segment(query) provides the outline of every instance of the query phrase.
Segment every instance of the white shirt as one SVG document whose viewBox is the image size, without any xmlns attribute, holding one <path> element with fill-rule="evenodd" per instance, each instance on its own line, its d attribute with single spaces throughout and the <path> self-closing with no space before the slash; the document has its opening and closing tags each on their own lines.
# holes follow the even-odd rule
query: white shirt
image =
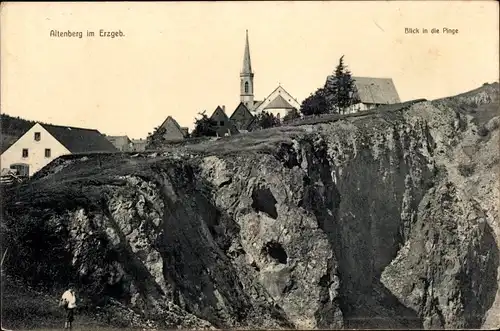
<svg viewBox="0 0 500 331">
<path fill-rule="evenodd" d="M 69 290 L 68 290 L 64 292 L 62 296 L 62 300 L 65 300 L 67 303 L 68 301 L 68 308 L 75 308 L 76 306 L 76 297 L 74 293 Z"/>
</svg>

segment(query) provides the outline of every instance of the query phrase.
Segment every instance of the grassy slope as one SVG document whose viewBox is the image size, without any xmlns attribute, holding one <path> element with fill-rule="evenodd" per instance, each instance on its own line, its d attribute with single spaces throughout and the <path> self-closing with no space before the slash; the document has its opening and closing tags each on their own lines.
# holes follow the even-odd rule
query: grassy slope
<svg viewBox="0 0 500 331">
<path fill-rule="evenodd" d="M 457 95 L 436 100 L 432 102 L 439 103 L 444 102 L 449 106 L 461 113 L 471 116 L 476 125 L 481 126 L 488 122 L 492 118 L 500 115 L 499 110 L 499 95 L 498 91 L 500 83 L 496 82 L 491 84 L 486 84 L 474 90 Z M 475 97 L 482 94 L 484 93 L 491 97 L 491 102 L 478 105 L 476 103 Z"/>
<path fill-rule="evenodd" d="M 13 117 L 5 114 L 0 114 L 0 129 L 1 134 L 0 149 L 2 152 L 12 144 L 26 132 L 35 122 L 33 121 L 22 119 L 17 117 Z"/>
<path fill-rule="evenodd" d="M 3 285 L 2 301 L 2 326 L 8 329 L 17 330 L 21 329 L 26 330 L 45 328 L 52 330 L 62 329 L 65 318 L 64 311 L 58 305 L 59 293 L 42 293 L 22 285 L 9 276 Z M 82 330 L 89 330 L 90 328 L 102 327 L 104 324 L 96 322 L 95 316 L 90 316 L 84 313 L 79 313 L 76 318 L 76 322 Z M 9 316 L 8 320 L 3 317 L 5 316 Z"/>
</svg>

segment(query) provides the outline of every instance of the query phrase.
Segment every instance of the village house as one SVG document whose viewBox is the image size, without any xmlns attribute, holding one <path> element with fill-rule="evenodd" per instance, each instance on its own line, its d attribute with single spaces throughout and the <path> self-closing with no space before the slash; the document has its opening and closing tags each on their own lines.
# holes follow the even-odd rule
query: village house
<svg viewBox="0 0 500 331">
<path fill-rule="evenodd" d="M 178 141 L 187 138 L 188 134 L 188 128 L 184 127 L 181 127 L 178 123 L 172 116 L 168 116 L 158 129 L 159 130 L 163 129 L 166 131 L 163 133 L 163 137 L 167 142 L 170 141 Z"/>
<path fill-rule="evenodd" d="M 218 106 L 210 117 L 210 119 L 216 122 L 216 132 L 219 137 L 224 136 L 240 133 L 235 125 L 229 118 L 225 112 L 225 106 Z"/>
<path fill-rule="evenodd" d="M 10 146 L 6 146 L 1 155 L 1 164 L 2 168 L 16 169 L 21 176 L 30 176 L 58 157 L 63 155 L 80 153 L 101 152 L 117 152 L 115 146 L 103 135 L 98 130 L 36 123 Z"/>
<path fill-rule="evenodd" d="M 239 132 L 246 132 L 250 131 L 255 128 L 256 121 L 255 117 L 248 109 L 243 102 L 240 102 L 232 114 L 229 119 L 234 125 Z"/>
<path fill-rule="evenodd" d="M 134 151 L 134 147 L 132 142 L 129 138 L 128 136 L 106 136 L 106 137 L 119 151 L 126 152 Z"/>
<path fill-rule="evenodd" d="M 145 151 L 147 144 L 147 139 L 142 139 L 142 138 L 140 139 L 131 139 L 133 146 L 133 151 L 140 152 Z"/>
<path fill-rule="evenodd" d="M 358 77 L 351 77 L 354 81 L 355 89 L 353 97 L 357 102 L 348 108 L 345 113 L 357 113 L 355 112 L 370 110 L 382 105 L 401 103 L 401 102 L 395 86 L 391 78 Z M 334 76 L 330 76 L 326 79 L 334 79 Z"/>
<path fill-rule="evenodd" d="M 248 31 L 246 31 L 246 39 L 242 70 L 240 74 L 240 100 L 252 114 L 257 114 L 263 111 L 269 112 L 282 119 L 292 108 L 300 109 L 300 103 L 280 85 L 263 100 L 259 101 L 254 100 L 254 74 L 252 70 L 248 36 Z"/>
</svg>

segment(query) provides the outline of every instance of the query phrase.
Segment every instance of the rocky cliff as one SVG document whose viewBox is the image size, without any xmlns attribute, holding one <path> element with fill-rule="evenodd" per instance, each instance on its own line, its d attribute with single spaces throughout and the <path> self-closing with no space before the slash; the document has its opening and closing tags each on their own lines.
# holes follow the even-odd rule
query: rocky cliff
<svg viewBox="0 0 500 331">
<path fill-rule="evenodd" d="M 74 282 L 89 308 L 102 307 L 111 314 L 121 307 L 134 313 L 120 315 L 124 324 L 146 324 L 168 327 L 231 328 L 471 328 L 500 325 L 499 264 L 498 174 L 499 154 L 498 83 L 459 96 L 350 117 L 330 123 L 276 128 L 222 139 L 202 145 L 184 146 L 152 153 L 73 156 L 57 159 L 29 182 L 6 193 L 3 211 L 6 243 L 17 250 L 6 267 L 10 274 L 23 275 L 26 282 L 49 288 Z"/>
</svg>

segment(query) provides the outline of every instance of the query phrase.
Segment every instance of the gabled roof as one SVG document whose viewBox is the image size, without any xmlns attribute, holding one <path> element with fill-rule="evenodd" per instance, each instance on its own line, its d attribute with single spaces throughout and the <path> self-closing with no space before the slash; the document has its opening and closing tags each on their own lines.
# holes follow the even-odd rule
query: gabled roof
<svg viewBox="0 0 500 331">
<path fill-rule="evenodd" d="M 230 118 L 231 121 L 233 121 L 238 130 L 247 130 L 249 126 L 252 122 L 254 120 L 254 116 L 248 109 L 243 102 L 240 102 L 240 103 L 237 107 L 233 113 Z"/>
<path fill-rule="evenodd" d="M 216 128 L 217 133 L 221 136 L 225 134 L 228 130 L 232 133 L 230 134 L 235 134 L 239 132 L 238 129 L 233 122 L 229 118 L 223 109 L 219 106 L 217 106 L 217 107 L 210 118 L 218 122 L 222 121 L 224 125 L 217 125 L 217 130 Z"/>
<path fill-rule="evenodd" d="M 352 77 L 354 80 L 354 84 L 356 88 L 357 96 L 361 103 L 374 104 L 389 104 L 400 103 L 400 99 L 395 86 L 391 78 L 358 77 Z M 333 78 L 333 76 L 328 76 L 329 79 Z"/>
<path fill-rule="evenodd" d="M 253 117 L 253 116 L 243 102 L 240 102 L 230 117 L 230 119 L 234 119 L 238 117 L 240 118 Z"/>
<path fill-rule="evenodd" d="M 184 130 L 173 117 L 169 115 L 160 126 L 161 127 L 163 127 L 169 122 L 173 123 L 174 125 L 184 137 L 188 134 L 187 130 Z"/>
<path fill-rule="evenodd" d="M 222 118 L 226 121 L 226 120 L 229 121 L 229 119 L 227 115 L 224 111 L 220 106 L 217 106 L 217 107 L 210 117 L 211 119 Z"/>
<path fill-rule="evenodd" d="M 267 109 L 291 109 L 296 108 L 289 104 L 281 95 L 279 95 L 264 108 Z"/>
<path fill-rule="evenodd" d="M 60 126 L 44 124 L 39 124 L 72 153 L 103 152 L 114 152 L 118 151 L 112 143 L 104 136 L 98 130 L 64 126 Z"/>
<path fill-rule="evenodd" d="M 262 111 L 266 109 L 270 109 L 283 108 L 290 109 L 294 108 L 299 109 L 300 105 L 298 101 L 287 91 L 280 85 L 275 89 L 257 106 L 251 111 L 258 111 L 256 112 Z M 283 107 L 277 107 L 279 106 L 285 106 Z M 275 102 L 276 98 L 278 100 Z M 271 107 L 268 106 L 271 105 Z"/>
<path fill-rule="evenodd" d="M 388 104 L 399 103 L 400 99 L 395 86 L 391 78 L 382 78 L 360 77 L 353 77 L 359 99 L 364 103 L 383 104 Z"/>
</svg>

